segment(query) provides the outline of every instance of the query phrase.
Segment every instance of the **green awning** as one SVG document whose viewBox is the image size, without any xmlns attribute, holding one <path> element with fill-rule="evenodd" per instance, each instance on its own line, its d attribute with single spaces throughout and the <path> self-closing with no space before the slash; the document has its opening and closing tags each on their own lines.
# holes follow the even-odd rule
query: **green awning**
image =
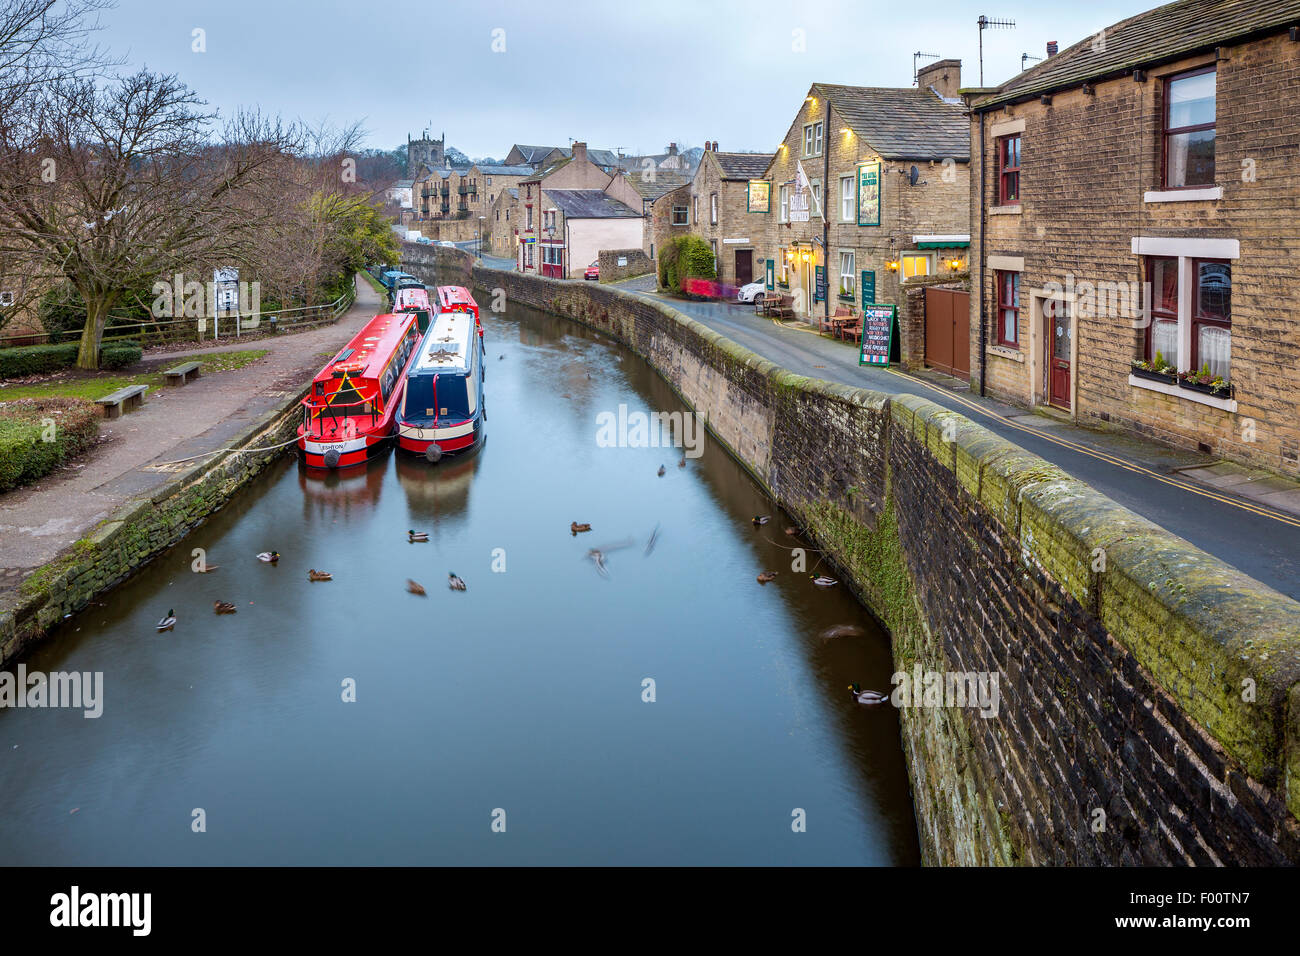
<svg viewBox="0 0 1300 956">
<path fill-rule="evenodd" d="M 925 242 L 919 242 L 914 245 L 918 250 L 923 249 L 969 248 L 969 240 L 951 240 L 949 241 Z"/>
</svg>

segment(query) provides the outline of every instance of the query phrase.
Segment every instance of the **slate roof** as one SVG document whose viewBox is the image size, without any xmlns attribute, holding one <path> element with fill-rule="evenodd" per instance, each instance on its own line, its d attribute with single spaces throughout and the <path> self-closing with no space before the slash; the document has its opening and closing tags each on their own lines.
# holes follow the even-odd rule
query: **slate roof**
<svg viewBox="0 0 1300 956">
<path fill-rule="evenodd" d="M 485 175 L 518 176 L 531 176 L 535 171 L 533 167 L 525 165 L 479 164 L 475 164 L 475 168 Z"/>
<path fill-rule="evenodd" d="M 529 176 L 528 181 L 540 181 L 566 165 L 573 160 L 566 158 L 557 161 L 551 165 L 535 172 Z"/>
<path fill-rule="evenodd" d="M 970 124 L 963 107 L 946 103 L 931 91 L 911 88 L 869 88 L 815 83 L 812 88 L 813 94 L 828 99 L 850 128 L 884 158 L 938 160 L 950 157 L 965 162 L 970 156 Z M 835 134 L 827 130 L 827 139 Z"/>
<path fill-rule="evenodd" d="M 513 149 L 519 150 L 526 163 L 533 164 L 541 163 L 548 155 L 557 148 L 553 146 L 537 146 L 518 144 L 514 144 Z"/>
<path fill-rule="evenodd" d="M 604 149 L 594 149 L 588 148 L 587 153 L 588 160 L 598 166 L 618 167 L 622 164 L 620 159 L 614 152 Z M 560 147 L 559 152 L 567 158 L 572 158 L 572 147 Z"/>
<path fill-rule="evenodd" d="M 762 178 L 768 166 L 774 158 L 774 154 L 757 154 L 716 152 L 712 154 L 716 159 L 722 171 L 722 178 L 726 180 L 745 180 Z"/>
<path fill-rule="evenodd" d="M 996 92 L 974 103 L 976 109 L 1010 100 L 1034 96 L 1109 75 L 1120 74 L 1235 41 L 1252 34 L 1265 33 L 1300 22 L 1300 0 L 1180 0 L 1140 14 L 1106 28 L 1100 34 L 1090 36 L 1020 74 L 998 88 Z M 1094 51 L 1094 36 L 1105 41 Z"/>
<path fill-rule="evenodd" d="M 390 188 L 411 188 L 414 184 L 414 179 L 397 179 Z"/>
<path fill-rule="evenodd" d="M 669 192 L 691 182 L 693 177 L 690 173 L 676 170 L 657 170 L 653 181 L 647 180 L 635 172 L 627 174 L 627 178 L 633 187 L 644 199 L 654 201 Z"/>
<path fill-rule="evenodd" d="M 641 214 L 620 201 L 599 190 L 593 189 L 548 189 L 544 192 L 555 204 L 558 209 L 569 219 L 640 218 Z"/>
</svg>

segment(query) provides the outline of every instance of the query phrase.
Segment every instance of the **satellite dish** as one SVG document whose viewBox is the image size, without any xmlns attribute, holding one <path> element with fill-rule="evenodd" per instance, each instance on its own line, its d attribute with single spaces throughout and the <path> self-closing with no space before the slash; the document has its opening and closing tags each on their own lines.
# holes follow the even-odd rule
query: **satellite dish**
<svg viewBox="0 0 1300 956">
<path fill-rule="evenodd" d="M 918 167 L 915 165 L 911 165 L 909 173 L 909 184 L 912 186 L 916 186 L 918 182 L 920 174 Z"/>
</svg>

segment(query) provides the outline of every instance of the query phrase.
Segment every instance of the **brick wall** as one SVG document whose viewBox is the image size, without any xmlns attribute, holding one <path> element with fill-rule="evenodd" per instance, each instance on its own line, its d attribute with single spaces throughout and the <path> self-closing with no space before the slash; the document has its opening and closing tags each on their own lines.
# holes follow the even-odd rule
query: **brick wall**
<svg viewBox="0 0 1300 956">
<path fill-rule="evenodd" d="M 599 251 L 600 282 L 605 283 L 654 272 L 655 264 L 640 248 L 628 249 L 604 250 Z M 620 258 L 626 261 L 624 265 L 619 265 Z"/>
<path fill-rule="evenodd" d="M 999 675 L 1002 702 L 997 716 L 985 719 L 969 708 L 903 708 L 903 733 L 926 863 L 980 864 L 1155 864 L 1300 862 L 1300 727 L 1289 715 L 1300 709 L 1300 607 L 962 417 L 912 396 L 898 397 L 812 380 L 786 372 L 669 308 L 613 289 L 475 268 L 472 280 L 522 302 L 602 330 L 649 361 L 825 552 L 840 576 L 889 627 L 898 671 L 988 671 Z M 443 280 L 471 281 L 470 258 L 451 249 L 419 250 Z M 1256 700 L 1242 701 L 1242 680 L 1255 681 Z"/>
<path fill-rule="evenodd" d="M 1231 376 L 1238 408 L 1233 412 L 1136 387 L 1128 382 L 1130 360 L 1141 357 L 1144 334 L 1127 315 L 1103 314 L 1075 322 L 1074 413 L 1082 422 L 1107 420 L 1166 443 L 1186 447 L 1206 446 L 1217 455 L 1300 475 L 1300 417 L 1294 414 L 1300 382 L 1300 306 L 1291 285 L 1300 239 L 1295 212 L 1300 196 L 1295 117 L 1300 105 L 1300 46 L 1283 35 L 1227 48 L 1217 65 L 1215 167 L 1221 200 L 1144 202 L 1144 192 L 1161 190 L 1161 129 L 1165 75 L 1216 63 L 1212 52 L 1152 69 L 1145 83 L 1128 77 L 1098 84 L 1091 96 L 1076 88 L 986 115 L 985 184 L 992 205 L 994 166 L 993 126 L 1023 121 L 1020 214 L 990 213 L 974 264 L 972 307 L 972 378 L 979 377 L 979 289 L 985 292 L 984 322 L 993 341 L 992 269 L 980 268 L 984 256 L 1023 257 L 1022 300 L 1048 282 L 1144 282 L 1141 260 L 1131 249 L 1137 236 L 1239 240 L 1241 256 L 1232 262 Z M 987 349 L 987 389 L 996 395 L 1025 405 L 1042 401 L 1041 335 L 1023 311 L 1020 350 Z M 979 188 L 972 194 L 972 222 L 979 231 Z M 980 119 L 977 113 L 972 137 L 973 152 L 978 153 Z"/>
</svg>

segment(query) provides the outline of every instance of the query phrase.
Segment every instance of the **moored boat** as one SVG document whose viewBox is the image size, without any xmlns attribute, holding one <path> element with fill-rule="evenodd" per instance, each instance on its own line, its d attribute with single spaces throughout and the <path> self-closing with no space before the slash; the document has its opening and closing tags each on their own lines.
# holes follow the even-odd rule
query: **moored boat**
<svg viewBox="0 0 1300 956">
<path fill-rule="evenodd" d="M 468 291 L 458 287 L 439 287 L 437 300 L 439 308 L 407 376 L 406 387 L 397 419 L 398 448 L 424 455 L 435 462 L 445 454 L 461 453 L 477 448 L 484 438 L 484 347 L 477 305 Z"/>
<path fill-rule="evenodd" d="M 303 421 L 298 428 L 298 444 L 309 467 L 338 468 L 361 463 L 379 451 L 393 434 L 395 417 L 405 392 L 406 376 L 414 362 L 420 338 L 417 315 L 410 313 L 376 315 L 347 345 L 328 362 L 314 378 L 308 395 L 303 401 Z"/>
</svg>

